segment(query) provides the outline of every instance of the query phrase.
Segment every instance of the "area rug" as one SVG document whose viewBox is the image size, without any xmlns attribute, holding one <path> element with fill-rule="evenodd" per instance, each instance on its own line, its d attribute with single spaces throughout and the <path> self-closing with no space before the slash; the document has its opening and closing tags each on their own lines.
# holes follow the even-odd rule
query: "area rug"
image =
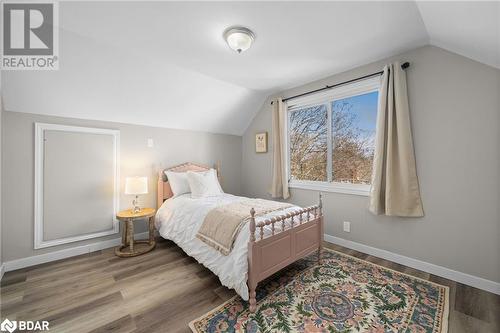
<svg viewBox="0 0 500 333">
<path fill-rule="evenodd" d="M 208 332 L 212 333 L 225 332 L 343 332 L 413 332 L 442 333 L 447 332 L 449 291 L 448 287 L 440 285 L 383 267 L 366 261 L 330 250 L 324 250 L 322 257 L 322 264 L 318 266 L 315 254 L 299 261 L 259 284 L 257 291 L 257 310 L 253 314 L 249 312 L 247 303 L 238 296 L 234 297 L 215 309 L 190 323 L 190 328 L 197 333 Z"/>
</svg>

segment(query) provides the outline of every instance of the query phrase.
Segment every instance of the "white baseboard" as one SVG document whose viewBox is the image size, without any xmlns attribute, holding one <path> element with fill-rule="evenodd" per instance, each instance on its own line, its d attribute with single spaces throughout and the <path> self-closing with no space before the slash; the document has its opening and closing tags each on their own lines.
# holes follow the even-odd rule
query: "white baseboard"
<svg viewBox="0 0 500 333">
<path fill-rule="evenodd" d="M 2 266 L 2 276 L 4 271 L 7 272 L 27 267 L 75 256 L 100 250 L 121 245 L 121 238 L 114 238 L 116 239 L 107 240 L 89 244 L 74 247 L 56 251 L 19 259 L 17 259 L 5 262 Z M 135 234 L 134 239 L 147 238 L 149 234 L 147 231 L 143 233 Z"/>
<path fill-rule="evenodd" d="M 500 283 L 489 280 L 454 270 L 426 262 L 401 255 L 388 251 L 376 248 L 352 241 L 325 234 L 323 239 L 328 242 L 378 257 L 391 261 L 429 273 L 455 281 L 496 294 L 500 295 Z"/>
</svg>

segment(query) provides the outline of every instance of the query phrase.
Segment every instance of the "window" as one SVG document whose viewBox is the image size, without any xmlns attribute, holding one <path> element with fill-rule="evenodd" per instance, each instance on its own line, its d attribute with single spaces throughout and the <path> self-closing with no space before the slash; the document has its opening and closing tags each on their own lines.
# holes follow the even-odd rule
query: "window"
<svg viewBox="0 0 500 333">
<path fill-rule="evenodd" d="M 327 181 L 327 165 L 328 141 L 327 107 L 324 105 L 303 108 L 289 114 L 290 124 L 290 167 L 292 178 L 300 180 Z"/>
<path fill-rule="evenodd" d="M 375 131 L 378 102 L 379 77 L 366 80 L 319 93 L 292 100 L 288 105 L 288 160 L 290 187 L 366 195 L 369 193 L 372 169 L 375 139 Z"/>
</svg>

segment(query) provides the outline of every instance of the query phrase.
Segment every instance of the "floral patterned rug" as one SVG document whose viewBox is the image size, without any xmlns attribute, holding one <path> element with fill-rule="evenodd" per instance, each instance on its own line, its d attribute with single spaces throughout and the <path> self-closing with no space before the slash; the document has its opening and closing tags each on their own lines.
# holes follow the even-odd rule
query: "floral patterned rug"
<svg viewBox="0 0 500 333">
<path fill-rule="evenodd" d="M 447 287 L 414 277 L 359 259 L 330 250 L 324 250 L 322 264 L 317 264 L 316 256 L 312 255 L 293 264 L 259 284 L 257 291 L 257 311 L 253 314 L 249 312 L 247 303 L 238 296 L 234 297 L 215 309 L 190 323 L 193 332 L 249 332 L 343 332 L 417 332 L 440 333 L 447 332 L 449 291 Z"/>
</svg>

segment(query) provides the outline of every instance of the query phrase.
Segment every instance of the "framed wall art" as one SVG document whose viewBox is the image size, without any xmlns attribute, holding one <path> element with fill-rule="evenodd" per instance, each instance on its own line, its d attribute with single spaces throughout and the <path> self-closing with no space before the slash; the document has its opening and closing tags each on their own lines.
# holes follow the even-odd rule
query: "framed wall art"
<svg viewBox="0 0 500 333">
<path fill-rule="evenodd" d="M 255 139 L 255 149 L 256 153 L 267 153 L 268 149 L 268 137 L 267 132 L 263 132 L 261 133 L 257 133 Z"/>
</svg>

